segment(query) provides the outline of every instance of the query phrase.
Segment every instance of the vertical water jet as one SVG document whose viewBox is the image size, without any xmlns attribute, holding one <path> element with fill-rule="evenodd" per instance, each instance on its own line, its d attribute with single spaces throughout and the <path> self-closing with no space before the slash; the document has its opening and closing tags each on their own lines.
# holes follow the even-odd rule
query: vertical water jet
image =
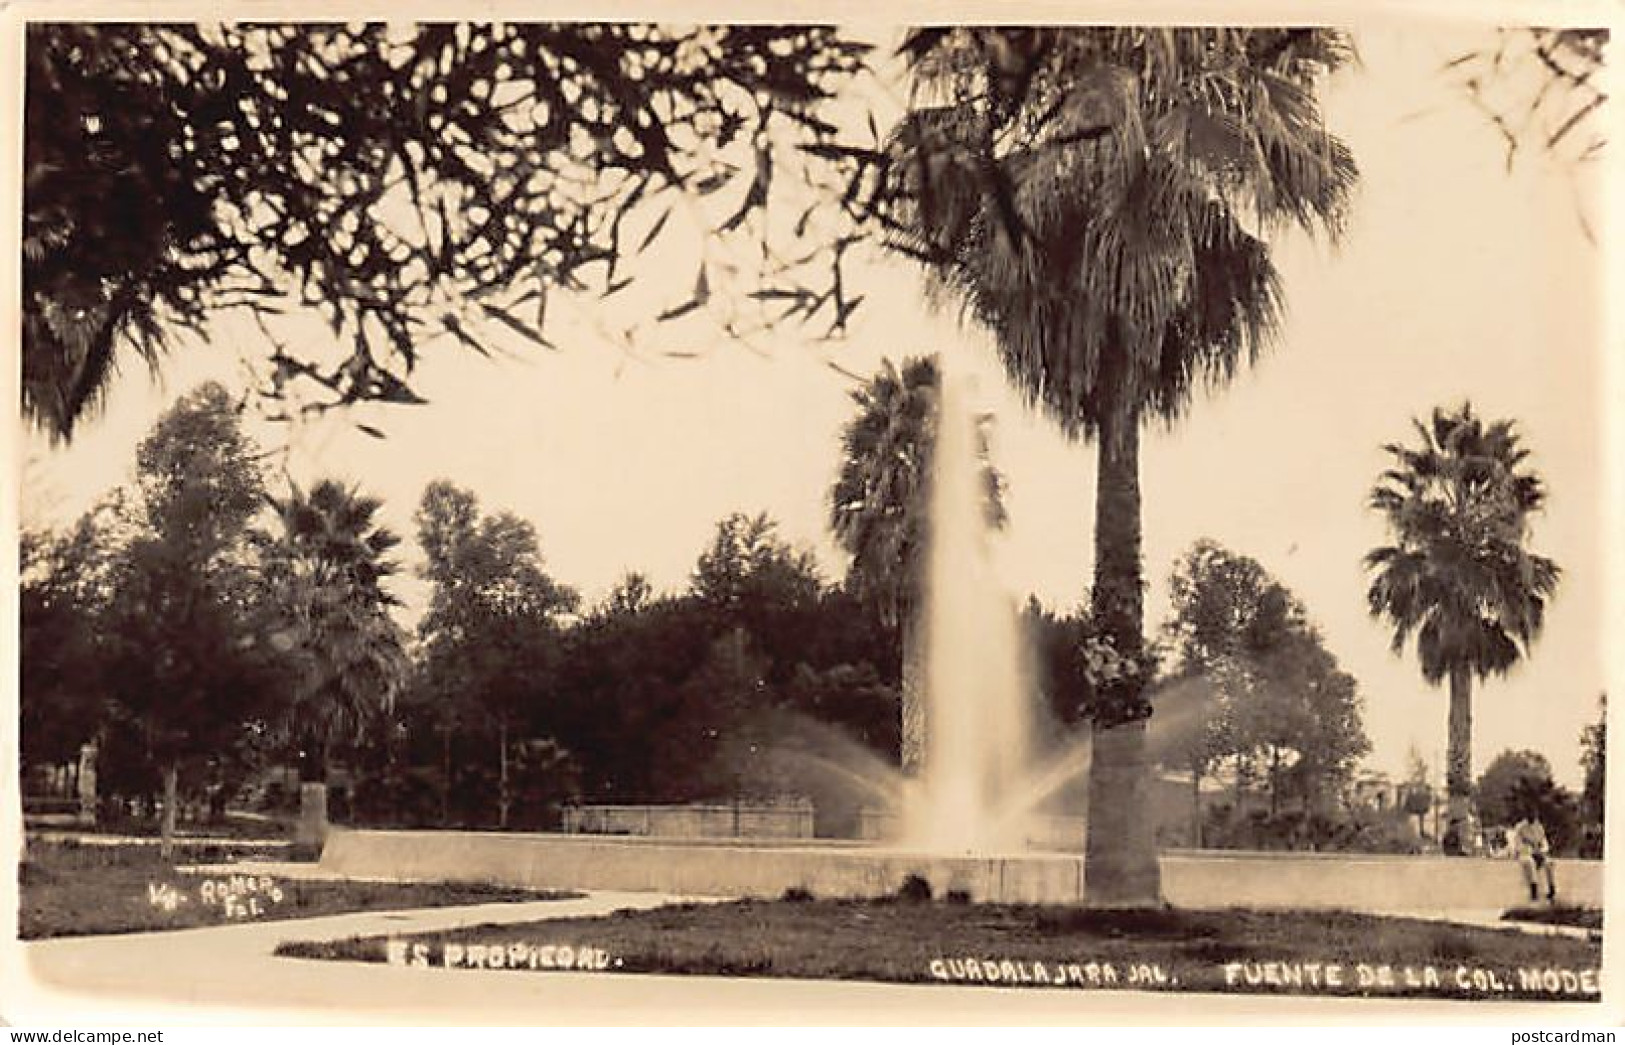
<svg viewBox="0 0 1625 1045">
<path fill-rule="evenodd" d="M 1023 817 L 1010 814 L 1010 802 L 1027 770 L 1033 709 L 1020 668 L 1020 634 L 1015 602 L 998 574 L 991 497 L 984 470 L 983 435 L 968 380 L 942 365 L 932 466 L 924 616 L 926 733 L 924 768 L 906 803 L 904 839 L 908 844 L 941 852 L 991 852 L 1023 847 Z"/>
</svg>

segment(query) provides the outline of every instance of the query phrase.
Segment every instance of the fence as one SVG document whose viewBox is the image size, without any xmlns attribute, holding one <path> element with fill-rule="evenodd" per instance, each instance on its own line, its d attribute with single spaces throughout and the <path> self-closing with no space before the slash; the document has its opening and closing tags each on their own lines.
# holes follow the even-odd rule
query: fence
<svg viewBox="0 0 1625 1045">
<path fill-rule="evenodd" d="M 563 829 L 565 833 L 682 838 L 762 838 L 785 839 L 811 838 L 814 834 L 814 809 L 809 801 L 773 804 L 745 803 L 700 805 L 585 805 L 566 807 L 563 811 Z"/>
</svg>

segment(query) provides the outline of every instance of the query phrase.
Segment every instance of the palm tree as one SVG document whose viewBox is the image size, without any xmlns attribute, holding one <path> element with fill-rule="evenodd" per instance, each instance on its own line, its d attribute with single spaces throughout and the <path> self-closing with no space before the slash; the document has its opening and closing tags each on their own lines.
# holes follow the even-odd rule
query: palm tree
<svg viewBox="0 0 1625 1045">
<path fill-rule="evenodd" d="M 280 591 L 288 628 L 283 642 L 300 653 L 304 668 L 302 681 L 286 711 L 285 726 L 302 744 L 301 780 L 325 785 L 332 745 L 343 736 L 359 736 L 370 721 L 389 711 L 407 670 L 403 631 L 388 613 L 397 601 L 382 584 L 398 567 L 387 555 L 401 540 L 374 519 L 382 502 L 330 479 L 319 482 L 307 494 L 293 485 L 288 498 L 271 499 L 281 530 L 269 544 L 265 567 Z M 318 800 L 310 789 L 302 788 L 302 803 Z M 301 823 L 314 813 L 307 805 Z"/>
<path fill-rule="evenodd" d="M 1393 650 L 1401 652 L 1413 635 L 1424 678 L 1432 685 L 1449 680 L 1447 757 L 1448 851 L 1459 851 L 1460 823 L 1466 817 L 1471 790 L 1471 708 L 1473 680 L 1505 673 L 1526 655 L 1541 630 L 1546 602 L 1553 595 L 1561 571 L 1555 562 L 1528 549 L 1528 519 L 1544 502 L 1545 490 L 1538 475 L 1524 468 L 1528 456 L 1511 421 L 1483 422 L 1466 402 L 1455 412 L 1435 408 L 1429 422 L 1415 421 L 1419 446 L 1385 445 L 1396 464 L 1382 475 L 1370 498 L 1370 506 L 1384 515 L 1395 540 L 1368 553 L 1364 564 L 1374 574 L 1368 593 L 1369 612 L 1393 626 Z"/>
<path fill-rule="evenodd" d="M 900 370 L 888 359 L 864 386 L 851 394 L 858 409 L 842 431 L 840 470 L 830 492 L 830 525 L 842 547 L 852 556 L 847 586 L 872 607 L 887 631 L 897 632 L 902 648 L 901 764 L 906 773 L 917 773 L 922 767 L 925 749 L 924 671 L 925 648 L 917 617 L 926 559 L 929 487 L 940 381 L 936 356 L 906 358 Z M 1000 475 L 989 464 L 984 466 L 989 525 L 1004 524 Z"/>
<path fill-rule="evenodd" d="M 1328 30 L 1090 28 L 1013 30 L 956 28 L 916 30 L 904 44 L 920 100 L 895 133 L 873 199 L 895 247 L 925 261 L 940 288 L 995 334 L 1001 359 L 1017 385 L 1070 435 L 1098 443 L 1092 625 L 1126 666 L 1097 684 L 1086 871 L 1090 904 L 1131 907 L 1160 901 L 1160 878 L 1149 818 L 1144 815 L 1146 681 L 1140 552 L 1139 430 L 1146 417 L 1177 421 L 1201 385 L 1217 390 L 1273 339 L 1282 296 L 1265 237 L 1287 226 L 1338 234 L 1357 173 L 1349 151 L 1324 125 L 1313 93 L 1321 79 L 1353 57 L 1347 35 Z"/>
</svg>

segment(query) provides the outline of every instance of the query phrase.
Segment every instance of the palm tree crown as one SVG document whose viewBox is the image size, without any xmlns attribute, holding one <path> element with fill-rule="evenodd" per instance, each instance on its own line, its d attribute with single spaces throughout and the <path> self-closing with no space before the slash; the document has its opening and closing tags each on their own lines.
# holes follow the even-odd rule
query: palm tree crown
<svg viewBox="0 0 1625 1045">
<path fill-rule="evenodd" d="M 1528 456 L 1511 421 L 1484 423 L 1466 403 L 1454 413 L 1435 408 L 1428 423 L 1414 422 L 1420 443 L 1414 448 L 1391 443 L 1383 448 L 1395 461 L 1371 494 L 1370 505 L 1385 516 L 1396 543 L 1374 549 L 1364 560 L 1374 576 L 1367 596 L 1371 613 L 1392 623 L 1394 649 L 1399 652 L 1414 635 L 1425 679 L 1437 683 L 1459 666 L 1481 678 L 1506 671 L 1524 655 L 1541 631 L 1546 603 L 1554 592 L 1561 571 L 1556 563 L 1527 549 L 1528 518 L 1544 504 L 1545 490 L 1538 475 L 1523 468 Z"/>
<path fill-rule="evenodd" d="M 267 568 L 282 590 L 294 642 L 305 656 L 306 682 L 288 710 L 291 725 L 320 739 L 323 746 L 344 733 L 357 734 L 371 717 L 389 709 L 405 675 L 404 633 L 388 612 L 398 601 L 382 584 L 399 566 L 386 556 L 401 540 L 374 519 L 382 502 L 332 480 L 322 480 L 307 493 L 294 486 L 286 498 L 272 500 L 281 531 L 268 543 Z"/>
<path fill-rule="evenodd" d="M 914 109 L 895 136 L 880 199 L 896 245 L 925 259 L 942 287 L 994 332 L 1007 369 L 1029 398 L 1042 404 L 1069 434 L 1095 437 L 1106 411 L 1125 419 L 1146 410 L 1177 418 L 1199 382 L 1222 383 L 1272 339 L 1280 311 L 1280 290 L 1264 239 L 1285 225 L 1340 234 L 1357 172 L 1350 151 L 1324 127 L 1313 93 L 1320 79 L 1353 58 L 1347 35 L 1327 30 L 1117 28 L 1004 30 L 918 30 L 905 45 L 919 90 L 936 104 Z"/>
<path fill-rule="evenodd" d="M 853 556 L 847 579 L 848 588 L 870 605 L 901 646 L 901 761 L 906 772 L 923 768 L 927 727 L 924 708 L 925 641 L 919 621 L 929 529 L 928 504 L 940 401 L 941 373 L 937 356 L 906 359 L 900 370 L 889 360 L 853 397 L 857 410 L 842 431 L 840 470 L 830 492 L 830 525 L 843 548 Z M 979 427 L 977 452 L 982 459 L 985 519 L 991 528 L 1004 524 L 1001 475 L 987 461 L 986 429 Z"/>
<path fill-rule="evenodd" d="M 907 358 L 900 369 L 889 360 L 864 386 L 851 394 L 857 409 L 842 431 L 840 470 L 830 492 L 830 525 L 839 543 L 853 558 L 849 582 L 855 593 L 874 604 L 887 626 L 895 626 L 915 600 L 928 530 L 927 506 L 936 429 L 940 374 L 937 356 Z M 1002 476 L 989 464 L 983 463 L 986 522 L 994 528 L 1003 526 Z M 987 447 L 984 436 L 980 450 L 985 462 Z"/>
</svg>

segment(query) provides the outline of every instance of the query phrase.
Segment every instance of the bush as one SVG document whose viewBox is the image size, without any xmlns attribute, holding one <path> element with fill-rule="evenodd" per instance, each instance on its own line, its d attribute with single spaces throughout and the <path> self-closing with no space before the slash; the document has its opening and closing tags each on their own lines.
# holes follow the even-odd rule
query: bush
<svg viewBox="0 0 1625 1045">
<path fill-rule="evenodd" d="M 1210 808 L 1203 841 L 1209 848 L 1278 851 L 1309 851 L 1414 854 L 1423 851 L 1409 818 L 1397 810 L 1375 810 L 1359 808 L 1328 813 L 1291 810 L 1273 814 L 1257 809 L 1238 812 L 1226 803 Z"/>
<path fill-rule="evenodd" d="M 933 896 L 933 890 L 928 880 L 917 874 L 909 874 L 903 881 L 896 893 L 896 897 L 899 901 L 914 903 L 929 902 Z"/>
<path fill-rule="evenodd" d="M 810 890 L 802 886 L 790 886 L 783 892 L 781 899 L 787 903 L 808 903 L 814 901 L 814 895 Z"/>
</svg>

